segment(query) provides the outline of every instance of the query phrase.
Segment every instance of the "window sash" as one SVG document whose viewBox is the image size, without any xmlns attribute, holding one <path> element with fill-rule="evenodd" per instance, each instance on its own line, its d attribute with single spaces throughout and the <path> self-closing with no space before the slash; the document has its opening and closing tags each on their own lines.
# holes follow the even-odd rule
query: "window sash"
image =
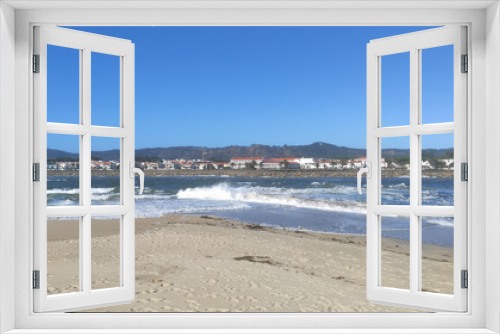
<svg viewBox="0 0 500 334">
<path fill-rule="evenodd" d="M 94 308 L 106 305 L 128 302 L 135 298 L 135 277 L 134 234 L 135 206 L 133 190 L 134 180 L 129 177 L 130 162 L 134 161 L 134 87 L 133 77 L 134 65 L 134 45 L 129 41 L 61 28 L 38 26 L 34 29 L 34 54 L 40 54 L 40 71 L 34 75 L 34 161 L 40 163 L 40 181 L 33 184 L 34 196 L 34 247 L 33 270 L 39 270 L 40 277 L 39 289 L 33 289 L 35 312 L 71 311 Z M 79 93 L 80 97 L 79 124 L 47 123 L 47 45 L 53 45 L 79 50 Z M 48 295 L 47 290 L 48 281 L 47 250 L 47 217 L 73 217 L 79 216 L 79 292 Z M 79 136 L 79 183 L 79 206 L 47 207 L 47 137 L 48 133 Z M 97 52 L 120 56 L 120 127 L 91 126 L 91 52 Z M 92 256 L 91 252 L 92 242 L 91 234 L 92 214 L 120 214 L 120 285 L 116 287 L 96 290 L 92 288 Z M 120 142 L 120 205 L 100 207 L 91 204 L 91 140 L 93 136 L 99 136 L 117 138 Z"/>
<path fill-rule="evenodd" d="M 421 204 L 422 173 L 421 168 L 421 136 L 427 134 L 454 133 L 454 161 L 458 163 L 467 162 L 467 99 L 467 75 L 460 73 L 461 54 L 466 54 L 466 28 L 458 26 L 438 28 L 371 41 L 367 48 L 367 160 L 372 162 L 372 177 L 367 179 L 367 293 L 369 301 L 417 309 L 465 312 L 467 309 L 467 289 L 461 289 L 460 272 L 467 269 L 467 182 L 461 182 L 459 169 L 455 169 L 454 180 L 454 207 L 430 207 Z M 446 295 L 421 291 L 422 255 L 421 220 L 423 216 L 434 216 L 434 214 L 444 217 L 454 217 L 454 295 Z M 453 44 L 454 92 L 454 123 L 421 124 L 421 50 Z M 388 215 L 404 215 L 410 218 L 410 249 L 409 253 L 410 275 L 410 284 L 409 291 L 381 286 L 381 274 L 382 270 L 381 251 L 382 236 L 381 231 L 381 213 Z M 402 52 L 409 52 L 410 58 L 410 122 L 409 126 L 391 127 L 382 127 L 381 92 L 381 80 L 382 70 L 381 57 Z M 410 205 L 381 205 L 381 140 L 386 137 L 407 136 L 410 141 Z"/>
</svg>

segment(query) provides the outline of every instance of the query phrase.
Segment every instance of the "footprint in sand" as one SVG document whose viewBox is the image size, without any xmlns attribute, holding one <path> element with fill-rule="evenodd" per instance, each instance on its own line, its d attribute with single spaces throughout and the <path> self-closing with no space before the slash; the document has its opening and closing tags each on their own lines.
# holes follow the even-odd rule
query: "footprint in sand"
<svg viewBox="0 0 500 334">
<path fill-rule="evenodd" d="M 200 303 L 195 300 L 186 300 L 186 302 L 188 305 L 188 307 L 190 307 L 198 309 L 200 305 Z"/>
<path fill-rule="evenodd" d="M 273 307 L 276 309 L 282 309 L 282 305 L 276 302 L 273 304 Z"/>
<path fill-rule="evenodd" d="M 246 300 L 246 301 L 257 302 L 258 300 L 250 296 L 242 296 L 239 298 Z"/>
</svg>

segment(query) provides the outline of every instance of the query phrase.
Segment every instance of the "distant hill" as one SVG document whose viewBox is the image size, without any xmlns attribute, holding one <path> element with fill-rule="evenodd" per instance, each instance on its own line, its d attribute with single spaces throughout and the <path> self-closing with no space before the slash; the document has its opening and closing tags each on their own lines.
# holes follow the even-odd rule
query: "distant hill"
<svg viewBox="0 0 500 334">
<path fill-rule="evenodd" d="M 64 151 L 51 149 L 47 149 L 47 158 L 53 158 L 68 157 L 74 159 L 79 157 L 79 154 L 75 153 L 71 153 Z"/>
<path fill-rule="evenodd" d="M 221 161 L 229 161 L 231 157 L 302 157 L 325 158 L 353 158 L 366 156 L 366 150 L 353 148 L 344 147 L 322 142 L 318 142 L 308 145 L 293 145 L 273 146 L 256 144 L 249 146 L 231 146 L 216 148 L 212 148 L 193 146 L 185 146 L 158 148 L 136 149 L 136 157 L 156 157 L 167 160 L 178 159 L 199 159 Z M 91 155 L 95 157 L 99 157 L 104 160 L 119 160 L 119 150 L 109 150 L 107 151 L 92 151 Z M 382 151 L 383 158 L 402 157 L 409 157 L 409 150 L 401 149 L 386 149 Z M 63 151 L 48 149 L 47 152 L 48 158 L 67 157 L 77 157 L 77 154 Z M 450 149 L 434 149 L 432 150 L 424 150 L 423 156 L 432 156 L 438 158 L 442 158 Z"/>
</svg>

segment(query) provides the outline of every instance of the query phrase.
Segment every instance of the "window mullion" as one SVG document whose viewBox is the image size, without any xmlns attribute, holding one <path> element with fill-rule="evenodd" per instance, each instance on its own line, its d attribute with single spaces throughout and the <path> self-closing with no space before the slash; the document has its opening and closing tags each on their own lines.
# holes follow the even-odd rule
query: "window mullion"
<svg viewBox="0 0 500 334">
<path fill-rule="evenodd" d="M 90 127 L 91 125 L 91 50 L 87 48 L 83 50 L 83 58 L 81 70 L 81 85 L 80 96 L 82 103 L 82 112 L 81 110 L 82 124 L 89 130 L 85 134 L 81 136 L 82 145 L 81 150 L 80 171 L 81 175 L 82 203 L 85 208 L 90 208 L 91 204 L 91 137 Z M 81 276 L 83 280 L 82 286 L 84 292 L 90 293 L 91 289 L 91 216 L 90 211 L 83 216 L 81 229 L 80 240 L 81 247 L 80 256 Z"/>
<path fill-rule="evenodd" d="M 411 130 L 410 137 L 410 207 L 411 211 L 410 218 L 410 291 L 415 294 L 418 290 L 419 280 L 421 269 L 420 264 L 420 245 L 421 241 L 419 237 L 419 217 L 414 214 L 413 210 L 419 205 L 420 191 L 421 170 L 419 165 L 420 161 L 419 153 L 420 147 L 420 136 L 414 132 L 420 121 L 420 54 L 419 49 L 410 49 L 410 126 Z"/>
</svg>

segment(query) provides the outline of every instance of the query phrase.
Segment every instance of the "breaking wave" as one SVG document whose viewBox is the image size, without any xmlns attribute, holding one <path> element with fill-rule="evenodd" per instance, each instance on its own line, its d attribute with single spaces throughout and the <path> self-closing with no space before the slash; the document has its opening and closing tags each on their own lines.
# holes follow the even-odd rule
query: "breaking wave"
<svg viewBox="0 0 500 334">
<path fill-rule="evenodd" d="M 179 199 L 240 202 L 247 203 L 256 203 L 268 205 L 289 206 L 300 208 L 306 208 L 320 210 L 359 213 L 366 213 L 366 204 L 360 201 L 348 200 L 335 200 L 336 194 L 347 192 L 346 187 L 338 187 L 341 189 L 329 188 L 323 189 L 313 188 L 300 189 L 288 188 L 264 187 L 234 187 L 226 183 L 220 183 L 209 187 L 203 187 L 189 188 L 179 191 L 176 196 Z M 354 188 L 347 191 L 354 194 Z"/>
</svg>

